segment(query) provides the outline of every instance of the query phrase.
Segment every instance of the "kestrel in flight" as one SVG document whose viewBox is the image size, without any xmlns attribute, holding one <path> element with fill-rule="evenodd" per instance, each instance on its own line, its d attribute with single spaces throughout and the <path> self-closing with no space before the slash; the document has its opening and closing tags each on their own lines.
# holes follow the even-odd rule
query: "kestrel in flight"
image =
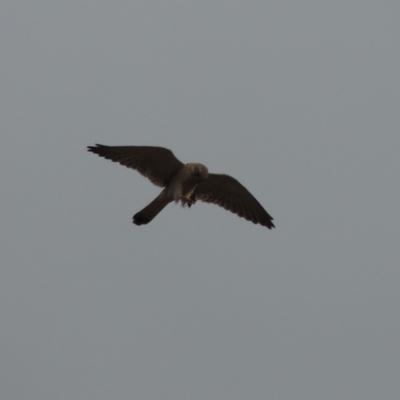
<svg viewBox="0 0 400 400">
<path fill-rule="evenodd" d="M 88 146 L 88 150 L 100 156 L 136 170 L 156 185 L 164 188 L 154 200 L 143 209 L 133 216 L 133 223 L 137 225 L 143 225 L 148 223 L 166 206 L 173 201 L 181 201 L 182 206 L 188 205 L 190 207 L 198 200 L 209 203 L 216 204 L 252 222 L 266 227 L 270 229 L 274 227 L 273 219 L 250 192 L 234 178 L 228 175 L 209 173 L 207 167 L 199 163 L 190 163 L 184 164 L 175 157 L 171 150 L 162 147 L 140 146 L 109 146 L 97 144 L 94 146 Z"/>
</svg>

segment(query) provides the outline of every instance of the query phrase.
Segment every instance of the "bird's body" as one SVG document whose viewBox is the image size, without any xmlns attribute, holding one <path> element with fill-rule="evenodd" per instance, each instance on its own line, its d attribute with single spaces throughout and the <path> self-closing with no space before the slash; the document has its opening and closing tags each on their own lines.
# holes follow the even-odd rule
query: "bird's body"
<svg viewBox="0 0 400 400">
<path fill-rule="evenodd" d="M 198 200 L 216 204 L 256 224 L 260 224 L 270 229 L 274 227 L 271 217 L 249 191 L 236 180 L 228 175 L 209 173 L 207 167 L 199 163 L 191 163 L 183 164 L 176 158 L 170 150 L 162 147 L 140 146 L 107 146 L 98 144 L 94 146 L 89 146 L 88 151 L 136 170 L 146 177 L 153 183 L 164 188 L 158 196 L 148 205 L 133 217 L 133 222 L 137 225 L 147 224 L 167 205 L 172 201 L 179 202 L 190 207 Z"/>
<path fill-rule="evenodd" d="M 184 165 L 182 169 L 178 171 L 178 172 L 167 186 L 168 194 L 172 194 L 173 198 L 175 202 L 182 201 L 182 205 L 185 205 L 185 200 L 188 200 L 196 187 L 200 183 L 208 178 L 208 169 L 203 164 L 197 163 L 189 163 Z"/>
</svg>

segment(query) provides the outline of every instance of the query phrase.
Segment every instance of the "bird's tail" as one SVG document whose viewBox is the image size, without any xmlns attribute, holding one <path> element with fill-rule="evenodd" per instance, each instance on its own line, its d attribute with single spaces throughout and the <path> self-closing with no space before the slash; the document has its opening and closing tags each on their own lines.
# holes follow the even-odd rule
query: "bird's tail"
<svg viewBox="0 0 400 400">
<path fill-rule="evenodd" d="M 137 225 L 143 225 L 148 223 L 172 201 L 172 200 L 168 198 L 163 190 L 153 201 L 140 211 L 133 216 L 133 223 Z"/>
</svg>

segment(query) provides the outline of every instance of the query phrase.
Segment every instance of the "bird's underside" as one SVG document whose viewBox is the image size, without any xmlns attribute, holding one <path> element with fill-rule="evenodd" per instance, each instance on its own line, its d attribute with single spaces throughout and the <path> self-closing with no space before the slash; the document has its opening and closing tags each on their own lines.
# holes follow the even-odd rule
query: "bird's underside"
<svg viewBox="0 0 400 400">
<path fill-rule="evenodd" d="M 140 146 L 108 146 L 97 144 L 94 146 L 88 146 L 88 150 L 100 156 L 136 170 L 156 185 L 164 188 L 158 196 L 144 208 L 133 216 L 133 222 L 137 225 L 143 225 L 148 223 L 167 205 L 173 201 L 181 201 L 182 205 L 191 207 L 197 200 L 218 205 L 252 222 L 266 227 L 270 229 L 274 227 L 273 219 L 249 191 L 235 179 L 229 175 L 209 173 L 207 168 L 203 164 L 197 163 L 184 164 L 175 157 L 171 150 L 162 147 Z"/>
</svg>

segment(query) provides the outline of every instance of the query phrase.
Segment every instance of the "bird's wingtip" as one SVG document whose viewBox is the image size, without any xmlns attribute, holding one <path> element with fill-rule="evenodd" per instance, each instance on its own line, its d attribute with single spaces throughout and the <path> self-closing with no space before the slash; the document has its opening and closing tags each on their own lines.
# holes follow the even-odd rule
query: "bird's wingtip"
<svg viewBox="0 0 400 400">
<path fill-rule="evenodd" d="M 97 153 L 99 149 L 103 148 L 103 149 L 108 147 L 110 146 L 99 144 L 96 143 L 94 146 L 87 146 L 87 151 L 95 153 Z"/>
</svg>

